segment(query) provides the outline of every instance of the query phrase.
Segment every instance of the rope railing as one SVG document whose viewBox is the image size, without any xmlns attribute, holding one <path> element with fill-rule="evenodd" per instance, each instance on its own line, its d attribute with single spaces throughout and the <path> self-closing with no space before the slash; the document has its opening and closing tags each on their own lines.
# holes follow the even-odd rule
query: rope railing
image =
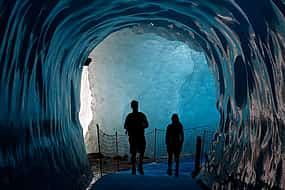
<svg viewBox="0 0 285 190">
<path fill-rule="evenodd" d="M 100 165 L 105 163 L 108 159 L 115 162 L 115 166 L 110 170 L 119 170 L 121 161 L 129 161 L 129 147 L 128 136 L 125 134 L 121 134 L 117 132 L 113 134 L 109 134 L 105 132 L 97 125 L 97 146 L 98 154 L 94 155 L 102 155 L 104 161 L 103 163 L 100 156 Z M 209 125 L 204 125 L 202 126 L 198 126 L 194 128 L 188 128 L 184 129 L 184 142 L 181 154 L 181 157 L 186 157 L 193 158 L 195 154 L 197 136 L 200 136 L 202 139 L 202 157 L 209 151 L 211 147 L 211 143 L 214 136 L 215 132 Z M 145 156 L 148 160 L 155 161 L 159 161 L 167 158 L 167 153 L 165 141 L 166 130 L 155 128 L 145 133 L 146 141 L 146 147 Z M 100 166 L 101 172 L 102 174 L 102 166 Z"/>
</svg>

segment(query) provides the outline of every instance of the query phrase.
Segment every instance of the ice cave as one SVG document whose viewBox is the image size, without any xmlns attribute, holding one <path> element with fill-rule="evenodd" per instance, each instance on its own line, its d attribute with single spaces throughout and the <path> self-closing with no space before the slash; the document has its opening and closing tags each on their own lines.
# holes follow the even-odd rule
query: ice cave
<svg viewBox="0 0 285 190">
<path fill-rule="evenodd" d="M 186 129 L 208 123 L 215 131 L 208 157 L 196 179 L 211 189 L 285 189 L 285 84 L 285 4 L 283 0 L 202 0 L 176 0 L 171 1 L 149 0 L 116 0 L 112 1 L 98 0 L 64 0 L 58 1 L 16 0 L 0 1 L 0 178 L 0 189 L 86 189 L 92 180 L 93 175 L 87 158 L 88 148 L 85 143 L 91 127 L 96 123 L 110 133 L 121 130 L 123 119 L 130 110 L 129 101 L 137 98 L 140 102 L 140 109 L 146 112 L 153 127 L 163 129 L 173 112 L 178 112 Z M 87 58 L 91 58 L 91 63 L 86 64 Z"/>
<path fill-rule="evenodd" d="M 172 113 L 179 113 L 182 122 L 185 128 L 194 128 L 198 126 L 206 126 L 215 130 L 218 126 L 219 116 L 216 106 L 217 92 L 213 74 L 201 49 L 198 52 L 198 45 L 195 50 L 191 49 L 190 44 L 186 44 L 180 41 L 176 41 L 174 36 L 169 31 L 159 27 L 151 30 L 154 26 L 144 25 L 121 30 L 110 35 L 95 48 L 89 56 L 93 60 L 83 73 L 81 87 L 81 109 L 82 116 L 80 117 L 86 138 L 87 148 L 87 152 L 92 152 L 93 144 L 97 142 L 93 135 L 88 133 L 96 133 L 95 124 L 99 124 L 105 131 L 112 134 L 116 132 L 124 133 L 123 124 L 127 113 L 131 111 L 129 104 L 132 99 L 137 99 L 140 103 L 141 110 L 146 113 L 150 124 L 150 129 L 154 128 L 165 129 L 169 122 Z M 91 140 L 96 142 L 87 142 Z M 89 143 L 91 150 L 89 150 Z"/>
</svg>

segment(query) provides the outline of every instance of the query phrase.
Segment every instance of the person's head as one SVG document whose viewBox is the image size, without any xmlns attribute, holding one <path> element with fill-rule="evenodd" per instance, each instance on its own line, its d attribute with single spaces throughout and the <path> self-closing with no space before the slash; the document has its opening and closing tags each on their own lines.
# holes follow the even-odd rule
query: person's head
<svg viewBox="0 0 285 190">
<path fill-rule="evenodd" d="M 133 99 L 131 103 L 131 107 L 135 113 L 136 112 L 138 111 L 138 101 L 134 100 Z"/>
<path fill-rule="evenodd" d="M 171 119 L 173 123 L 175 123 L 179 122 L 179 120 L 178 113 L 177 115 L 176 113 L 172 115 Z"/>
</svg>

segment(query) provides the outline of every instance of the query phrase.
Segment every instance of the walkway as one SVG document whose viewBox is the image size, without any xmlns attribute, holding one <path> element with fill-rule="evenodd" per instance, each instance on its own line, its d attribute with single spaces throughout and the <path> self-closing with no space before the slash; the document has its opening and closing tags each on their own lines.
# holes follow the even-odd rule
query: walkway
<svg viewBox="0 0 285 190">
<path fill-rule="evenodd" d="M 140 175 L 133 176 L 129 174 L 124 173 L 122 174 L 112 174 L 104 176 L 97 181 L 94 185 L 92 189 L 93 190 L 202 190 L 190 176 L 181 176 L 177 178 L 170 176 L 138 176 Z"/>
</svg>

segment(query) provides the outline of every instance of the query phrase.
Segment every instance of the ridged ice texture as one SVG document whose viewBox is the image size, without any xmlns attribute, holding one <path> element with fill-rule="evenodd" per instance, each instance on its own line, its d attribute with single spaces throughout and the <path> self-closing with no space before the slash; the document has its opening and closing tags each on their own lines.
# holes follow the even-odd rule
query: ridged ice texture
<svg viewBox="0 0 285 190">
<path fill-rule="evenodd" d="M 209 155 L 209 164 L 218 168 L 214 170 L 205 168 L 205 172 L 214 177 L 214 182 L 212 188 L 219 189 L 235 186 L 239 188 L 246 187 L 261 189 L 282 187 L 282 169 L 281 158 L 284 151 L 285 95 L 284 78 L 285 32 L 285 6 L 283 0 L 224 0 L 139 1 L 73 0 L 49 1 L 27 0 L 1 0 L 0 5 L 0 116 L 1 151 L 0 156 L 0 167 L 7 169 L 17 176 L 28 176 L 47 165 L 59 174 L 57 179 L 79 177 L 87 166 L 82 133 L 78 120 L 80 85 L 82 65 L 93 48 L 109 34 L 122 28 L 140 23 L 167 27 L 174 32 L 180 32 L 184 39 L 197 41 L 205 52 L 210 66 L 214 69 L 219 86 L 219 94 L 217 106 L 221 116 L 220 126 L 216 139 L 213 144 L 213 151 Z M 16 172 L 12 168 L 22 168 L 22 173 Z M 38 172 L 38 178 L 49 174 Z M 62 183 L 63 188 L 67 184 Z"/>
</svg>

